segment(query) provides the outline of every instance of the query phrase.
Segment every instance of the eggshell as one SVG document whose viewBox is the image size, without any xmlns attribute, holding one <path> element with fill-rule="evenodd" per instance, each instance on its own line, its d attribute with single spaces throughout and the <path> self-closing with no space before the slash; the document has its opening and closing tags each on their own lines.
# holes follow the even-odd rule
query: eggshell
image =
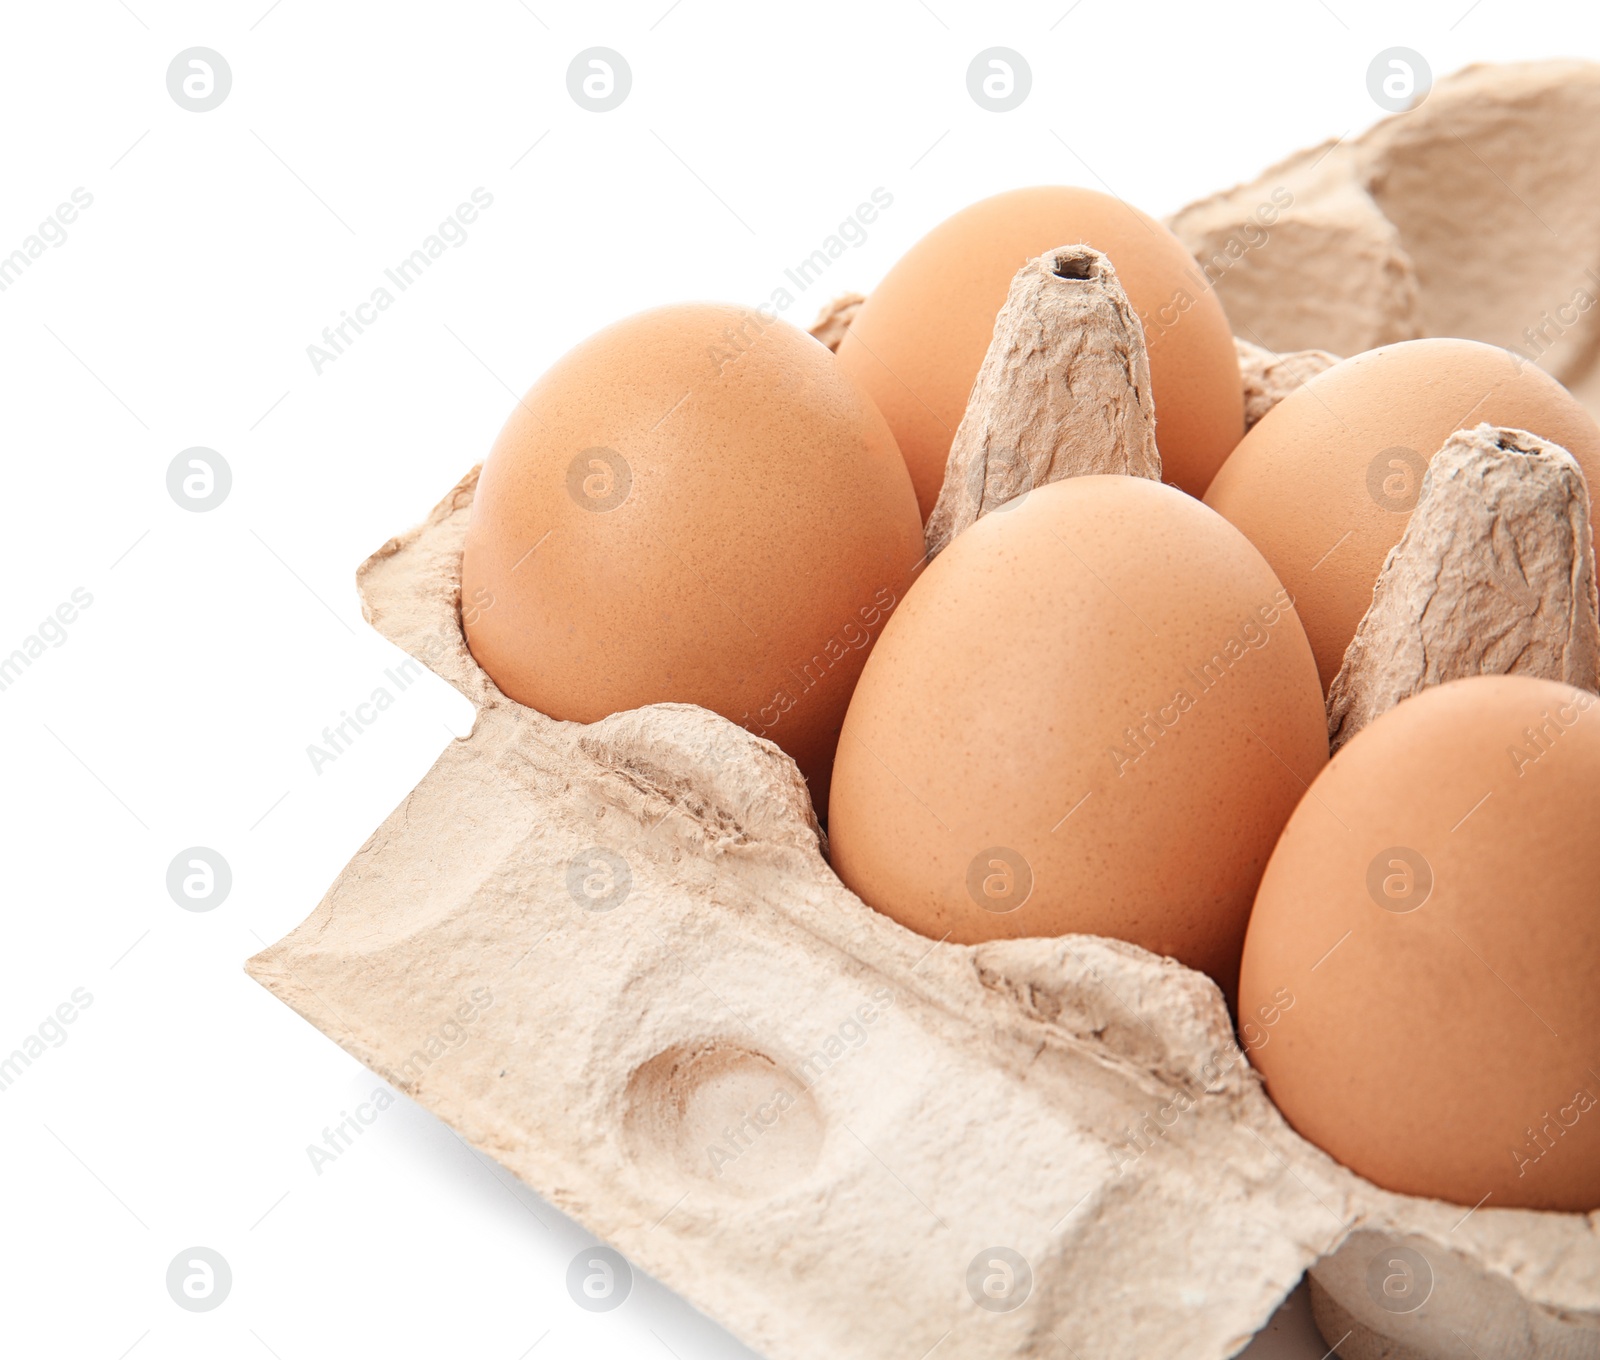
<svg viewBox="0 0 1600 1360">
<path fill-rule="evenodd" d="M 1592 490 L 1600 476 L 1600 430 L 1585 409 L 1550 376 L 1505 350 L 1465 339 L 1423 339 L 1378 348 L 1346 360 L 1319 374 L 1276 406 L 1240 442 L 1206 493 L 1206 502 L 1240 528 L 1266 558 L 1293 597 L 1315 654 L 1324 689 L 1331 684 L 1367 607 L 1387 552 L 1399 541 L 1416 501 L 1426 465 L 1452 432 L 1482 423 L 1524 429 L 1565 447 L 1578 461 Z"/>
<path fill-rule="evenodd" d="M 830 831 L 834 869 L 866 902 L 922 934 L 959 943 L 1084 931 L 1116 937 L 1177 958 L 1233 987 L 1250 902 L 1276 837 L 1304 788 L 1327 759 L 1326 721 L 1309 646 L 1276 578 L 1244 537 L 1198 501 L 1158 482 L 1123 476 L 1085 476 L 1044 486 L 977 521 L 932 562 L 884 631 L 851 701 L 834 772 Z"/>
<path fill-rule="evenodd" d="M 484 465 L 473 505 L 462 570 L 462 618 L 473 655 L 507 695 L 556 718 L 590 722 L 623 709 L 667 700 L 703 705 L 769 738 L 795 758 L 817 796 L 823 793 L 844 710 L 871 643 L 904 591 L 924 551 L 914 495 L 888 426 L 821 343 L 785 323 L 737 307 L 695 303 L 644 312 L 600 331 L 557 362 L 516 406 Z"/>
<path fill-rule="evenodd" d="M 1243 399 L 1233 338 L 1223 309 L 1187 250 L 1166 227 L 1114 197 L 1077 187 L 1043 186 L 1007 192 L 976 203 L 944 221 L 915 244 L 868 296 L 839 346 L 839 361 L 882 409 L 907 460 L 924 520 L 932 511 L 943 479 L 949 450 L 1013 276 L 1025 262 L 1061 245 L 1085 243 L 1108 255 L 1142 324 L 1148 352 L 1164 479 L 1199 496 L 1243 432 Z"/>
<path fill-rule="evenodd" d="M 1278 1107 L 1302 1135 L 1363 1176 L 1392 1191 L 1473 1205 L 1579 1211 L 1600 1209 L 1600 710 L 1596 696 L 1553 681 L 1501 676 L 1470 678 L 1423 691 L 1363 730 L 1322 772 L 1288 823 L 1260 886 L 1244 952 L 1239 1012 L 1241 1037 Z"/>
</svg>

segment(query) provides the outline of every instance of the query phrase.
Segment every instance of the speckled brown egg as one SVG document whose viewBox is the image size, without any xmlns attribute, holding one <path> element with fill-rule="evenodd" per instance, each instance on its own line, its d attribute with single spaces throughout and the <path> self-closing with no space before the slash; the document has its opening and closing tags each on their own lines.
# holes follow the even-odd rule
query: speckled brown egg
<svg viewBox="0 0 1600 1360">
<path fill-rule="evenodd" d="M 1307 784 L 1328 760 L 1325 716 L 1310 649 L 1282 587 L 1249 541 L 1203 504 L 1161 483 L 1126 476 L 1087 476 L 1050 484 L 977 521 L 929 565 L 887 627 L 862 676 L 848 713 L 833 775 L 830 832 L 834 868 L 867 903 L 927 937 L 959 942 L 1083 932 L 1118 937 L 1200 968 L 1231 990 L 1254 890 L 1279 832 Z"/>
<path fill-rule="evenodd" d="M 883 418 L 819 342 L 782 321 L 738 307 L 695 303 L 647 311 L 603 329 L 559 360 L 519 401 L 484 464 L 472 508 L 462 568 L 462 619 L 473 656 L 509 697 L 559 719 L 590 722 L 623 709 L 670 700 L 705 706 L 773 741 L 794 757 L 820 805 L 846 704 L 871 646 L 923 555 L 919 516 L 906 469 Z"/>
<path fill-rule="evenodd" d="M 1565 685 L 1523 677 L 1475 677 L 1422 691 L 1362 731 L 1329 763 L 1289 821 L 1260 886 L 1244 952 L 1239 1011 L 1241 1037 L 1276 1103 L 1297 1131 L 1352 1169 L 1388 1190 L 1460 1203 L 1584 1212 L 1600 1208 L 1600 865 L 1600 698 Z"/>
<path fill-rule="evenodd" d="M 908 464 L 924 520 L 931 513 L 943 481 L 948 453 L 1013 277 L 1021 265 L 1055 247 L 1083 242 L 1107 255 L 1143 324 L 1164 479 L 1199 497 L 1243 432 L 1242 389 L 1233 339 L 1222 305 L 1182 243 L 1160 223 L 1110 195 L 1069 186 L 1041 186 L 1010 191 L 972 204 L 934 228 L 898 261 L 861 306 L 839 348 L 840 361 L 885 414 Z"/>
<path fill-rule="evenodd" d="M 1452 432 L 1482 423 L 1525 429 L 1570 450 L 1592 488 L 1600 484 L 1600 429 L 1585 409 L 1555 380 L 1510 352 L 1475 341 L 1431 338 L 1392 345 L 1354 356 L 1319 374 L 1269 412 L 1238 445 L 1210 487 L 1205 501 L 1241 529 L 1260 550 L 1293 596 L 1315 654 L 1324 689 L 1330 685 L 1371 599 L 1385 556 L 1399 540 L 1417 501 L 1428 462 Z"/>
</svg>

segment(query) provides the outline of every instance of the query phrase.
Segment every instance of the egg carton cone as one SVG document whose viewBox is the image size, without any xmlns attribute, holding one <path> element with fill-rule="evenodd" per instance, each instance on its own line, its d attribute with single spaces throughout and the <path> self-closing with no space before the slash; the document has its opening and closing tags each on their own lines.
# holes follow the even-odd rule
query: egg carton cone
<svg viewBox="0 0 1600 1360">
<path fill-rule="evenodd" d="M 697 706 L 657 704 L 584 725 L 553 720 L 502 695 L 467 650 L 461 622 L 460 563 L 477 476 L 474 469 L 418 527 L 384 545 L 357 573 L 367 621 L 471 700 L 476 720 L 356 854 L 308 920 L 246 964 L 251 975 L 336 1042 L 605 1241 L 772 1360 L 956 1357 L 1223 1358 L 1242 1350 L 1308 1268 L 1317 1325 L 1346 1359 L 1600 1360 L 1600 1216 L 1455 1205 L 1386 1193 L 1300 1139 L 1265 1096 L 1215 983 L 1200 973 L 1122 942 L 1084 935 L 961 946 L 924 939 L 869 908 L 834 876 L 802 777 L 778 747 Z M 1260 405 L 1294 386 L 1288 348 L 1354 350 L 1357 331 L 1262 333 L 1246 314 L 1241 350 L 1246 392 Z M 1600 95 L 1591 66 L 1506 68 L 1517 101 L 1537 71 L 1547 87 L 1572 77 Z M 1272 1042 L 1271 1008 L 1243 1026 L 1249 1046 Z M 1460 81 L 1496 88 L 1493 72 L 1470 71 L 1432 92 L 1441 105 Z M 1360 256 L 1380 233 L 1327 236 Z M 1299 285 L 1312 298 L 1328 283 L 1314 273 Z M 1534 134 L 1508 95 L 1517 136 Z M 1463 102 L 1476 118 L 1488 95 Z"/>
</svg>

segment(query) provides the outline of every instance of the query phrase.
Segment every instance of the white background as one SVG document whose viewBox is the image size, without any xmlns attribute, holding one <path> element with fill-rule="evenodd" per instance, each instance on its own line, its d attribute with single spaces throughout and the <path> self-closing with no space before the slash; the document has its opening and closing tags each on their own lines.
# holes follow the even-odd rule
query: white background
<svg viewBox="0 0 1600 1360">
<path fill-rule="evenodd" d="M 0 1055 L 82 987 L 94 1002 L 0 1098 L 0 1153 L 8 1169 L 0 1244 L 0 1353 L 59 1357 L 243 1356 L 733 1357 L 746 1349 L 648 1278 L 615 1313 L 590 1315 L 566 1295 L 566 1265 L 591 1237 L 403 1099 L 319 1176 L 305 1151 L 380 1083 L 242 973 L 242 960 L 304 919 L 351 854 L 470 720 L 467 703 L 430 674 L 319 774 L 305 751 L 400 658 L 362 622 L 352 576 L 361 558 L 421 517 L 486 450 L 517 392 L 577 339 L 631 310 L 690 297 L 761 303 L 878 186 L 894 204 L 786 317 L 806 325 L 829 294 L 869 287 L 913 240 L 960 205 L 1011 186 L 1057 181 L 1110 190 L 1160 216 L 1299 147 L 1374 121 L 1364 73 L 1378 50 L 1410 45 L 1441 75 L 1471 61 L 1600 54 L 1600 18 L 1589 4 L 1281 0 L 1249 6 L 1077 0 L 1022 4 L 855 0 L 787 6 L 713 0 L 606 5 L 509 0 L 427 5 L 100 0 L 0 7 L 0 95 L 4 132 L 0 255 L 15 249 L 79 186 L 94 203 L 0 298 L 0 433 L 5 479 L 0 655 L 82 587 L 94 602 L 0 699 L 6 879 L 0 959 Z M 494 196 L 468 235 L 319 375 L 306 351 L 476 187 Z M 231 896 L 210 914 L 179 911 L 164 887 L 168 862 L 190 845 L 214 846 L 233 868 Z M 165 1291 L 167 1262 L 197 1243 L 221 1252 L 233 1269 L 232 1295 L 213 1313 L 183 1312 Z M 1022 51 L 1034 72 L 1031 97 L 1011 114 L 982 111 L 965 89 L 971 57 L 996 44 Z M 194 444 L 220 450 L 234 474 L 229 499 L 204 515 L 179 509 L 165 489 L 168 463 Z M 596 44 L 624 53 L 634 88 L 614 113 L 586 112 L 567 93 L 568 61 Z M 232 91 L 211 113 L 180 109 L 165 86 L 169 61 L 190 46 L 214 47 L 232 66 Z"/>
</svg>

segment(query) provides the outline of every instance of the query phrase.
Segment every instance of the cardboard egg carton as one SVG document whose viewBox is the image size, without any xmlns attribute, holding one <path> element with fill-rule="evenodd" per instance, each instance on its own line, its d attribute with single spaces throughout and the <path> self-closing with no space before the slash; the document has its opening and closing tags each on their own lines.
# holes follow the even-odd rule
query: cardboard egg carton
<svg viewBox="0 0 1600 1360">
<path fill-rule="evenodd" d="M 1385 119 L 1359 137 L 1335 139 L 1289 156 L 1249 182 L 1192 204 L 1167 221 L 1215 287 L 1237 336 L 1274 352 L 1320 349 L 1346 356 L 1389 343 L 1433 335 L 1469 338 L 1511 349 L 1547 370 L 1593 411 L 1600 411 L 1600 136 L 1600 63 L 1562 60 L 1469 67 L 1439 82 L 1414 109 Z"/>
<path fill-rule="evenodd" d="M 771 1360 L 947 1356 L 1220 1359 L 1243 1348 L 1309 1266 L 1318 1325 L 1345 1357 L 1600 1358 L 1600 1217 L 1441 1204 L 1385 1193 L 1294 1134 L 1262 1091 L 1215 985 L 1205 976 L 1121 942 L 1083 935 L 957 946 L 918 937 L 863 904 L 833 875 L 803 781 L 778 747 L 699 707 L 657 704 L 584 725 L 554 721 L 503 696 L 466 649 L 460 617 L 460 562 L 476 469 L 416 528 L 384 545 L 357 574 L 367 620 L 470 699 L 477 719 L 359 851 L 304 924 L 248 962 L 249 973 L 352 1054 Z M 1271 1042 L 1276 1012 L 1247 1018 L 1250 1046 Z M 1346 337 L 1306 334 L 1296 344 L 1334 346 Z"/>
</svg>

